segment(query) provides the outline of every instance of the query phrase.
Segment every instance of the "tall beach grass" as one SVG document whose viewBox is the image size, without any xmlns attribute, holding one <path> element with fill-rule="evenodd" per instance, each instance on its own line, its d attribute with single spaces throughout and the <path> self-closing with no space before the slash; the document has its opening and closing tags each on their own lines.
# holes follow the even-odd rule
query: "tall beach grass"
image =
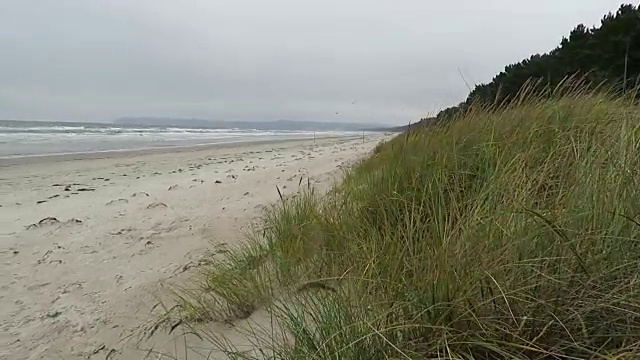
<svg viewBox="0 0 640 360">
<path fill-rule="evenodd" d="M 378 147 L 370 157 L 349 171 L 342 182 L 327 194 L 319 195 L 308 189 L 295 198 L 283 199 L 261 218 L 249 243 L 205 269 L 197 295 L 183 298 L 189 324 L 198 321 L 232 321 L 249 316 L 256 309 L 265 309 L 274 317 L 283 336 L 256 335 L 263 353 L 251 355 L 287 359 L 640 359 L 640 112 L 631 99 L 614 96 L 604 91 L 583 91 L 573 88 L 545 98 L 526 93 L 499 111 L 475 106 L 449 123 L 408 132 Z"/>
</svg>

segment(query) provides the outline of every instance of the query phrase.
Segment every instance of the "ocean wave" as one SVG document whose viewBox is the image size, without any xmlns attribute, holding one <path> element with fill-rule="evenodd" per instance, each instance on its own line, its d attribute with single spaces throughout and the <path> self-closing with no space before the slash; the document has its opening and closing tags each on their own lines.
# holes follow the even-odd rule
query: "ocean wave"
<svg viewBox="0 0 640 360">
<path fill-rule="evenodd" d="M 147 128 L 112 126 L 40 126 L 36 124 L 26 127 L 4 126 L 0 122 L 0 157 L 61 153 L 108 151 L 173 146 L 190 146 L 202 144 L 212 144 L 234 142 L 248 142 L 279 139 L 312 139 L 314 131 L 292 131 L 249 129 L 198 129 L 173 127 L 169 128 Z M 354 133 L 335 131 L 316 132 L 317 137 L 330 136 L 354 135 Z"/>
<path fill-rule="evenodd" d="M 264 130 L 258 129 L 197 129 L 175 128 L 133 128 L 111 127 L 98 128 L 94 127 L 76 127 L 60 126 L 38 127 L 6 127 L 0 126 L 0 135 L 7 134 L 25 135 L 36 134 L 57 135 L 61 134 L 94 135 L 176 135 L 204 135 L 241 136 L 263 136 L 268 135 L 272 136 L 298 134 L 311 134 L 311 131 Z"/>
</svg>

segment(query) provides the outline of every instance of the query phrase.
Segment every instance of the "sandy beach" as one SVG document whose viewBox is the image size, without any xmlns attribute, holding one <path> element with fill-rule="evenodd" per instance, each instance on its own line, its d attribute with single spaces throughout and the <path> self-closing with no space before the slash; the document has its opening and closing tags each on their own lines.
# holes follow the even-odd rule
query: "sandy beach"
<svg viewBox="0 0 640 360">
<path fill-rule="evenodd" d="M 278 199 L 277 186 L 287 195 L 296 192 L 301 179 L 325 190 L 343 173 L 340 169 L 367 155 L 384 135 L 363 138 L 290 141 L 189 148 L 172 151 L 63 156 L 44 158 L 0 160 L 0 359 L 141 359 L 146 355 L 132 344 L 136 329 L 150 317 L 150 309 L 165 290 L 165 284 L 179 277 L 188 277 L 213 247 L 232 245 L 243 239 L 243 232 L 264 206 Z"/>
</svg>

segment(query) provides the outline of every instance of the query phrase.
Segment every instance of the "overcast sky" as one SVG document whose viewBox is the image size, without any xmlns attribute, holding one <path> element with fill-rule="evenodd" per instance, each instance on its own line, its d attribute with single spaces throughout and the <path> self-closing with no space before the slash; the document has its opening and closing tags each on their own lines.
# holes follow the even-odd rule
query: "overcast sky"
<svg viewBox="0 0 640 360">
<path fill-rule="evenodd" d="M 458 69 L 471 84 L 488 81 L 507 64 L 518 61 L 534 53 L 550 51 L 578 23 L 593 25 L 608 11 L 615 11 L 623 1 L 602 0 L 317 0 L 0 0 L 0 118 L 84 121 L 108 121 L 121 116 L 160 116 L 239 120 L 272 120 L 279 119 L 407 123 L 464 100 L 468 91 Z"/>
</svg>

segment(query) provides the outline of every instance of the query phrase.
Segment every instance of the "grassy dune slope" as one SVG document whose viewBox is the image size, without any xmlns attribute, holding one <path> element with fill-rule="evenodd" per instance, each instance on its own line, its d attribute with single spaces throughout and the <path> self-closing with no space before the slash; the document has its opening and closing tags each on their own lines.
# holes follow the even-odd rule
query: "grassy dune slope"
<svg viewBox="0 0 640 360">
<path fill-rule="evenodd" d="M 349 173 L 342 184 L 327 195 L 319 196 L 310 190 L 294 198 L 285 199 L 266 214 L 249 245 L 214 263 L 204 274 L 201 292 L 185 298 L 182 314 L 188 320 L 234 321 L 261 307 L 270 310 L 286 334 L 285 338 L 263 338 L 262 347 L 277 358 L 300 359 L 426 359 L 640 358 L 640 218 L 640 112 L 628 101 L 601 93 L 571 92 L 551 100 L 522 98 L 507 109 L 494 112 L 477 108 L 448 125 L 410 132 L 378 147 L 373 155 Z"/>
</svg>

